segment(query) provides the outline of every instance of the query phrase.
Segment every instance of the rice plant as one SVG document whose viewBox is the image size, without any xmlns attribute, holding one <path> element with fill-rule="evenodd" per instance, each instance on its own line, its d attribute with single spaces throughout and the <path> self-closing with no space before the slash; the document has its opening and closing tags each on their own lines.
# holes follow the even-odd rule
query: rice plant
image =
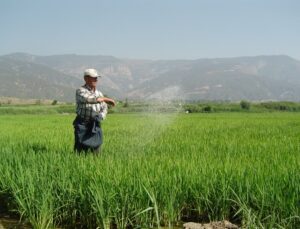
<svg viewBox="0 0 300 229">
<path fill-rule="evenodd" d="M 183 221 L 195 221 L 199 222 L 226 219 L 245 227 L 274 228 L 295 228 L 300 222 L 299 212 L 300 204 L 300 118 L 297 113 L 263 113 L 259 114 L 231 113 L 218 114 L 166 114 L 162 115 L 130 114 L 111 114 L 103 124 L 104 144 L 100 158 L 89 155 L 78 155 L 73 152 L 73 142 L 72 115 L 0 115 L 0 159 L 0 203 L 5 202 L 11 212 L 17 212 L 21 219 L 36 228 L 75 227 L 81 225 L 91 228 L 109 228 L 114 225 L 118 228 L 157 227 L 165 226 L 170 228 L 181 225 Z"/>
</svg>

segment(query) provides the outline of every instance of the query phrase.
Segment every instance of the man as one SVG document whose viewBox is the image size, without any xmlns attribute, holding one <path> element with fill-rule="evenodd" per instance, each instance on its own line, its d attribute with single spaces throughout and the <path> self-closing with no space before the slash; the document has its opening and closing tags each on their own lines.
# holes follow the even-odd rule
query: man
<svg viewBox="0 0 300 229">
<path fill-rule="evenodd" d="M 115 104 L 114 100 L 104 97 L 102 93 L 96 89 L 97 81 L 100 76 L 95 69 L 86 69 L 84 72 L 84 78 L 85 84 L 76 90 L 76 113 L 77 115 L 73 123 L 74 128 L 75 140 L 74 150 L 78 152 L 86 152 L 90 151 L 95 154 L 99 154 L 103 138 L 101 127 L 101 121 L 105 119 L 107 114 L 107 104 L 114 106 Z"/>
</svg>

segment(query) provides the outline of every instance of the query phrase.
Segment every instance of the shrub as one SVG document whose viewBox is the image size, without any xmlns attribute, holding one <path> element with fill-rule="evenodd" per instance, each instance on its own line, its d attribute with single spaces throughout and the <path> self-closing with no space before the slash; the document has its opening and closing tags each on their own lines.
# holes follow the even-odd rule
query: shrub
<svg viewBox="0 0 300 229">
<path fill-rule="evenodd" d="M 59 102 L 57 100 L 52 100 L 54 101 L 50 104 L 55 105 Z"/>
<path fill-rule="evenodd" d="M 123 106 L 124 107 L 128 107 L 129 105 L 128 99 L 126 98 L 124 103 Z"/>
<path fill-rule="evenodd" d="M 212 107 L 210 105 L 206 105 L 208 106 L 203 107 L 203 112 L 212 112 Z"/>
<path fill-rule="evenodd" d="M 241 108 L 245 110 L 250 110 L 250 102 L 244 100 L 243 99 L 240 103 Z"/>
</svg>

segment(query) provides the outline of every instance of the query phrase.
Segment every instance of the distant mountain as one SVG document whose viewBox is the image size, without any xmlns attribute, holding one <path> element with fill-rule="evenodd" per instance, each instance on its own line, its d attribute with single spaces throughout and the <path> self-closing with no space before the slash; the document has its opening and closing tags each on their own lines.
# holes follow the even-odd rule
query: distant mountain
<svg viewBox="0 0 300 229">
<path fill-rule="evenodd" d="M 259 101 L 264 100 L 281 100 L 300 101 L 300 62 L 287 56 L 282 55 L 276 56 L 264 56 L 208 59 L 188 60 L 143 60 L 121 59 L 110 56 L 57 55 L 51 56 L 39 56 L 21 53 L 16 53 L 8 55 L 0 56 L 0 96 L 9 96 L 23 98 L 52 99 L 64 101 L 74 101 L 75 89 L 84 83 L 82 75 L 85 68 L 96 68 L 103 76 L 98 86 L 102 92 L 110 96 L 121 99 L 127 98 L 132 99 L 153 99 L 170 100 L 174 99 L 195 100 L 224 100 L 237 101 L 242 99 Z"/>
</svg>

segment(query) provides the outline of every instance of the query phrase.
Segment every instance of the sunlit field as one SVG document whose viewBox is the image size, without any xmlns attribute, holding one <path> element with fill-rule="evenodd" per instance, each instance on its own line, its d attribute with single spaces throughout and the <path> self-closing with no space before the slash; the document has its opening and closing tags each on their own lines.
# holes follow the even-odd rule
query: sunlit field
<svg viewBox="0 0 300 229">
<path fill-rule="evenodd" d="M 36 228 L 71 227 L 83 225 L 89 228 L 108 228 L 113 225 L 119 227 L 145 228 L 162 226 L 169 227 L 177 226 L 187 221 L 204 222 L 226 219 L 243 227 L 274 228 L 295 228 L 300 222 L 299 214 L 300 202 L 300 116 L 296 113 L 263 113 L 259 114 L 239 113 L 213 114 L 110 114 L 102 124 L 104 135 L 104 143 L 100 157 L 80 155 L 73 153 L 73 115 L 0 115 L 0 197 L 5 209 L 11 212 L 17 212 L 21 219 Z"/>
</svg>

